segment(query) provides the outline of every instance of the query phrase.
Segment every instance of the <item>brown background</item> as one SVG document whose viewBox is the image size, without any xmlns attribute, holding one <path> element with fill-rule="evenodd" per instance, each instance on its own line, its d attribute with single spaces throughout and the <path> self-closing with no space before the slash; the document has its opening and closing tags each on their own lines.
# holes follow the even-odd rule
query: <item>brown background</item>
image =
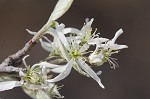
<svg viewBox="0 0 150 99">
<path fill-rule="evenodd" d="M 97 83 L 93 79 L 87 78 L 77 73 L 76 71 L 72 70 L 72 73 L 64 80 L 58 83 L 59 85 L 64 84 L 65 86 L 61 89 L 61 94 L 65 96 L 65 99 L 150 99 L 150 55 L 150 10 L 150 0 L 75 0 L 74 4 L 68 12 L 62 17 L 57 21 L 62 22 L 67 25 L 65 27 L 70 26 L 78 28 L 82 27 L 85 18 L 96 18 L 93 24 L 93 28 L 98 28 L 98 32 L 101 32 L 101 36 L 111 39 L 119 28 L 123 28 L 124 34 L 116 41 L 120 44 L 126 44 L 130 47 L 122 51 L 117 55 L 113 56 L 119 59 L 117 62 L 121 67 L 114 69 L 109 68 L 109 64 L 105 64 L 95 70 L 102 70 L 103 74 L 99 77 L 103 80 L 102 81 L 106 88 L 105 90 L 99 87 Z M 38 31 L 46 22 L 57 1 L 58 0 L 0 0 L 0 62 L 4 59 L 9 55 L 14 53 L 24 46 L 25 42 L 27 42 L 32 36 L 28 34 L 25 30 L 27 28 L 34 31 Z M 20 87 L 9 91 L 0 92 L 0 97 L 3 99 L 30 99 L 23 92 Z M 33 48 L 29 54 L 32 55 L 27 60 L 28 64 L 33 64 L 46 57 L 47 53 L 39 45 Z"/>
</svg>

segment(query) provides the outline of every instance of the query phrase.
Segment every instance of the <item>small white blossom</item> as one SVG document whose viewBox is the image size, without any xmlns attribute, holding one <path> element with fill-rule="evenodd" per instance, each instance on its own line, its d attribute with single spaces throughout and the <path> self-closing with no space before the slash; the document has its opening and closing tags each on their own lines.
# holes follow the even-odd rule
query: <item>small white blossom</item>
<svg viewBox="0 0 150 99">
<path fill-rule="evenodd" d="M 110 57 L 111 55 L 119 52 L 118 50 L 126 48 L 128 48 L 128 46 L 124 45 L 119 45 L 115 43 L 116 39 L 123 33 L 123 30 L 121 29 L 117 31 L 113 39 L 112 40 L 108 40 L 104 41 L 107 43 L 101 43 L 100 41 L 99 45 L 97 42 L 95 42 L 96 46 L 96 48 L 94 52 L 89 56 L 89 59 L 90 63 L 93 63 L 97 65 L 98 66 L 102 65 L 102 64 L 107 61 L 111 64 L 110 65 L 112 64 L 113 65 L 112 68 L 114 68 L 118 65 L 115 61 L 115 58 L 112 58 Z"/>
<path fill-rule="evenodd" d="M 57 27 L 55 31 L 52 28 L 49 32 L 50 34 L 54 36 L 54 38 L 57 38 L 57 43 L 62 55 L 63 55 L 63 59 L 64 58 L 69 62 L 66 65 L 66 69 L 61 73 L 53 79 L 48 80 L 48 82 L 56 82 L 61 80 L 68 76 L 70 72 L 72 67 L 74 68 L 82 74 L 87 75 L 91 77 L 98 82 L 99 85 L 103 88 L 104 88 L 103 84 L 102 84 L 100 79 L 96 74 L 90 67 L 90 66 L 83 61 L 82 58 L 84 59 L 85 58 L 81 55 L 84 55 L 84 52 L 85 54 L 87 49 L 88 51 L 89 45 L 86 43 L 83 45 L 78 44 L 76 39 L 72 40 L 74 39 L 66 40 L 68 39 L 61 39 L 66 37 L 65 36 L 63 32 L 59 32 L 63 30 L 62 29 L 60 26 L 59 28 Z M 87 30 L 82 29 L 85 31 Z"/>
<path fill-rule="evenodd" d="M 21 80 L 19 81 L 6 81 L 0 82 L 0 91 L 3 91 L 13 89 L 15 87 L 19 87 L 21 86 L 26 93 L 30 96 L 35 99 L 51 99 L 56 97 L 59 98 L 63 98 L 58 91 L 59 87 L 53 83 L 47 82 L 48 79 L 51 79 L 51 75 L 47 73 L 51 72 L 49 70 L 49 69 L 56 68 L 57 66 L 50 64 L 46 62 L 40 62 L 42 63 L 34 64 L 30 69 L 30 67 L 29 65 L 25 74 L 24 71 L 20 71 L 19 74 Z M 25 65 L 27 64 L 24 61 Z M 46 68 L 49 67 L 48 69 Z"/>
</svg>

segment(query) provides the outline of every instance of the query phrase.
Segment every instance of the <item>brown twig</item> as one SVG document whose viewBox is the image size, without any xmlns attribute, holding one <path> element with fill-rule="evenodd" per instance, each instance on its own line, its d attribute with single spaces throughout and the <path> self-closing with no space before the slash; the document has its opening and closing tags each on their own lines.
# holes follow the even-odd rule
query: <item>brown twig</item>
<svg viewBox="0 0 150 99">
<path fill-rule="evenodd" d="M 40 29 L 34 37 L 33 35 L 33 38 L 27 42 L 23 48 L 14 54 L 13 54 L 9 56 L 7 56 L 9 57 L 5 59 L 0 65 L 0 73 L 1 71 L 6 72 L 11 72 L 12 69 L 6 69 L 7 65 L 8 66 L 12 68 L 12 66 L 16 66 L 15 67 L 21 64 L 22 63 L 22 59 L 30 49 L 36 45 L 41 37 L 42 37 L 44 33 L 48 28 L 45 27 L 47 26 L 42 26 L 44 27 Z"/>
</svg>

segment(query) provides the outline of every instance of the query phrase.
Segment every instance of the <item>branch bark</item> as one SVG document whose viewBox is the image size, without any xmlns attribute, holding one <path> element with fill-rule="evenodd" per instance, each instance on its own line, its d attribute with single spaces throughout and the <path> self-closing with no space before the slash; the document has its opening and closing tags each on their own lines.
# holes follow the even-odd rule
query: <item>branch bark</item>
<svg viewBox="0 0 150 99">
<path fill-rule="evenodd" d="M 11 72 L 13 66 L 17 67 L 17 66 L 22 64 L 22 59 L 26 54 L 29 50 L 30 52 L 30 49 L 36 45 L 41 37 L 42 37 L 44 33 L 48 28 L 44 28 L 46 27 L 44 25 L 43 28 L 40 29 L 34 37 L 33 35 L 33 38 L 28 41 L 22 49 L 15 53 L 7 57 L 0 65 L 0 73 L 1 71 L 6 72 Z M 11 70 L 10 67 L 9 69 L 5 68 L 8 66 L 9 67 L 11 66 Z"/>
</svg>

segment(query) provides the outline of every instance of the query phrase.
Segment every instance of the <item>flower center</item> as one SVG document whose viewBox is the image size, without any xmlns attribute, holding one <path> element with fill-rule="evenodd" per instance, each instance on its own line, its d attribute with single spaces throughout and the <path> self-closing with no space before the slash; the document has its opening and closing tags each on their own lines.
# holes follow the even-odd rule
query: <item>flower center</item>
<svg viewBox="0 0 150 99">
<path fill-rule="evenodd" d="M 81 54 L 77 49 L 73 50 L 72 50 L 70 54 L 72 56 L 70 57 L 76 58 L 82 55 Z"/>
<path fill-rule="evenodd" d="M 40 70 L 38 69 L 40 68 L 36 68 L 31 71 L 29 68 L 28 70 L 25 77 L 23 77 L 21 78 L 29 84 L 40 84 L 44 83 L 44 79 L 42 74 Z"/>
</svg>

